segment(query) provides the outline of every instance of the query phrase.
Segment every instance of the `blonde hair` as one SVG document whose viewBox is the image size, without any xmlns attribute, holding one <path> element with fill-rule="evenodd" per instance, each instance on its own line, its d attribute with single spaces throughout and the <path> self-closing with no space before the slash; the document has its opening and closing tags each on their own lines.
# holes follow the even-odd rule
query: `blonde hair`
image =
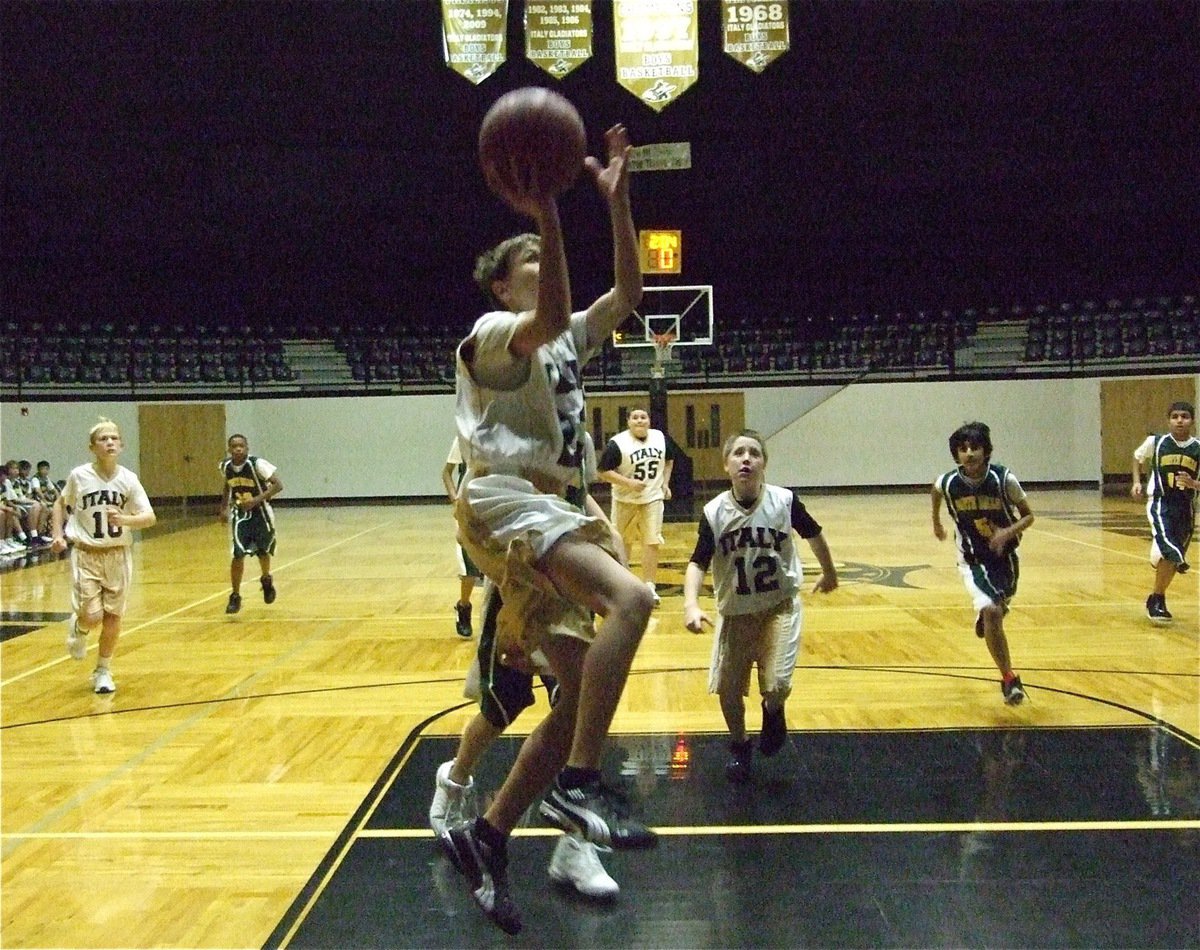
<svg viewBox="0 0 1200 950">
<path fill-rule="evenodd" d="M 115 430 L 119 439 L 121 436 L 120 429 L 114 421 L 105 417 L 101 416 L 96 424 L 92 426 L 89 432 L 89 445 L 94 444 L 99 431 L 106 428 L 111 428 Z"/>
</svg>

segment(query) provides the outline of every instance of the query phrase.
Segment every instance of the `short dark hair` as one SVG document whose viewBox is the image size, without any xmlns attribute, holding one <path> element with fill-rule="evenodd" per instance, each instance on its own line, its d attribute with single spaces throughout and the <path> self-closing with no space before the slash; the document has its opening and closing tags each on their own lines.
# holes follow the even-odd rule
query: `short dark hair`
<svg viewBox="0 0 1200 950">
<path fill-rule="evenodd" d="M 1189 402 L 1180 400 L 1172 403 L 1168 409 L 1168 418 L 1174 411 L 1185 411 L 1194 418 L 1195 416 L 1195 410 L 1193 404 Z"/>
<path fill-rule="evenodd" d="M 244 435 L 240 433 L 233 433 L 227 440 L 227 446 L 235 439 L 240 439 L 246 442 L 248 447 L 248 438 Z"/>
<path fill-rule="evenodd" d="M 41 468 L 43 466 L 49 467 L 50 464 L 48 460 L 42 460 L 37 463 L 37 468 Z"/>
<path fill-rule="evenodd" d="M 968 445 L 977 445 L 983 448 L 986 457 L 990 458 L 993 451 L 989 427 L 981 422 L 970 422 L 961 426 L 951 434 L 948 441 L 951 457 L 957 461 L 957 452 L 959 448 Z"/>
</svg>

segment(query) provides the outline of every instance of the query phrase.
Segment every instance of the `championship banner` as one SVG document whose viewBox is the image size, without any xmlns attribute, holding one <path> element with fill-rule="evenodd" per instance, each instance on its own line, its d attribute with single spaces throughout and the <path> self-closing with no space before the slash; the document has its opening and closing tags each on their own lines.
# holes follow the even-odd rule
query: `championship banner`
<svg viewBox="0 0 1200 950">
<path fill-rule="evenodd" d="M 540 0 L 525 0 L 524 20 L 527 58 L 556 79 L 561 79 L 592 56 L 592 0 L 572 0 L 568 2 L 544 2 Z"/>
<path fill-rule="evenodd" d="M 443 47 L 446 64 L 474 84 L 479 84 L 495 72 L 506 60 L 506 29 L 508 0 L 442 0 Z"/>
<path fill-rule="evenodd" d="M 788 0 L 722 0 L 724 52 L 757 73 L 761 73 L 771 62 L 790 49 Z"/>
<path fill-rule="evenodd" d="M 619 84 L 657 112 L 674 101 L 698 80 L 698 47 L 697 0 L 614 0 L 614 30 L 616 71 Z"/>
</svg>

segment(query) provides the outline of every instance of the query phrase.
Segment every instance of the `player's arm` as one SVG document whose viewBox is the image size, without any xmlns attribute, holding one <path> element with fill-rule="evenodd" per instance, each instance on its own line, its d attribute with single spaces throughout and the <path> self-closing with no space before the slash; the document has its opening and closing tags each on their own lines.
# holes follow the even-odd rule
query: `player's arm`
<svg viewBox="0 0 1200 950">
<path fill-rule="evenodd" d="M 1135 449 L 1132 458 L 1132 480 L 1130 492 L 1132 497 L 1138 498 L 1143 495 L 1142 466 L 1146 459 L 1150 457 L 1154 444 L 1154 436 L 1149 436 Z"/>
<path fill-rule="evenodd" d="M 665 462 L 663 477 L 663 491 L 665 500 L 669 500 L 673 497 L 670 484 L 673 471 L 674 461 L 672 458 L 668 457 Z"/>
<path fill-rule="evenodd" d="M 809 546 L 821 567 L 822 573 L 813 588 L 813 592 L 829 592 L 835 590 L 838 586 L 839 580 L 830 550 L 822 532 L 806 539 Z"/>
<path fill-rule="evenodd" d="M 1132 458 L 1132 472 L 1131 495 L 1136 498 L 1143 494 L 1142 473 L 1142 463 L 1137 454 L 1135 453 Z"/>
<path fill-rule="evenodd" d="M 222 465 L 222 496 L 218 515 L 221 520 L 228 520 L 231 500 L 231 488 L 229 482 L 224 476 L 224 465 Z"/>
<path fill-rule="evenodd" d="M 996 531 L 988 541 L 990 549 L 997 553 L 1002 553 L 1009 544 L 1019 538 L 1024 531 L 1034 523 L 1035 517 L 1027 499 L 1023 498 L 1013 503 L 1021 517 L 1012 524 Z"/>
<path fill-rule="evenodd" d="M 448 463 L 443 467 L 442 474 L 442 482 L 448 498 L 453 505 L 457 499 L 457 490 L 454 484 L 453 475 L 457 466 L 452 463 Z"/>
<path fill-rule="evenodd" d="M 636 491 L 642 488 L 644 483 L 622 474 L 618 470 L 622 461 L 622 453 L 620 447 L 615 440 L 610 439 L 605 448 L 597 464 L 597 478 L 609 484 L 631 490 Z"/>
<path fill-rule="evenodd" d="M 586 159 L 587 167 L 594 177 L 598 189 L 609 205 L 614 255 L 614 283 L 612 288 L 598 298 L 587 310 L 588 347 L 599 347 L 603 341 L 641 303 L 643 288 L 637 238 L 632 217 L 629 189 L 629 162 L 632 151 L 628 133 L 623 125 L 617 124 L 605 132 L 607 164 L 602 166 L 593 156 Z"/>
<path fill-rule="evenodd" d="M 704 577 L 711 563 L 712 556 L 715 552 L 715 536 L 706 517 L 702 516 L 700 520 L 696 545 L 685 571 L 683 596 L 684 602 L 684 622 L 687 629 L 694 633 L 701 633 L 705 624 L 712 626 L 712 622 L 708 615 L 700 608 L 699 597 Z"/>
<path fill-rule="evenodd" d="M 244 497 L 239 503 L 239 507 L 243 510 L 251 510 L 271 500 L 283 490 L 283 484 L 277 473 L 273 472 L 266 480 L 266 484 L 261 494 Z"/>
<path fill-rule="evenodd" d="M 703 631 L 704 625 L 712 626 L 711 618 L 700 607 L 698 599 L 706 571 L 693 561 L 689 561 L 685 570 L 683 595 L 684 599 L 684 623 L 686 628 L 693 633 L 699 633 Z"/>
<path fill-rule="evenodd" d="M 52 542 L 51 549 L 53 553 L 60 553 L 65 550 L 67 546 L 64 534 L 64 528 L 66 520 L 66 512 L 65 491 L 59 493 L 51 512 L 51 534 Z"/>
<path fill-rule="evenodd" d="M 531 199 L 527 211 L 537 224 L 540 238 L 538 290 L 536 308 L 520 314 L 509 343 L 509 350 L 515 356 L 528 357 L 542 345 L 561 335 L 569 327 L 570 309 L 570 283 L 564 242 L 556 199 L 552 196 L 545 196 L 538 199 Z"/>
<path fill-rule="evenodd" d="M 942 524 L 940 515 L 943 501 L 943 495 L 940 486 L 940 480 L 934 483 L 931 490 L 932 520 L 932 524 L 934 536 L 940 541 L 945 540 L 946 536 L 946 532 Z"/>
</svg>

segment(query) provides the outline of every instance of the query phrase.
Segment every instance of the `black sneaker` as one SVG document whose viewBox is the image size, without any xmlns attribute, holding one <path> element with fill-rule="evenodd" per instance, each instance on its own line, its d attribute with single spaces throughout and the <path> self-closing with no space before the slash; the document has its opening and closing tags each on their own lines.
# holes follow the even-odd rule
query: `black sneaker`
<svg viewBox="0 0 1200 950">
<path fill-rule="evenodd" d="M 493 849 L 476 835 L 473 818 L 448 827 L 439 836 L 439 841 L 450 856 L 456 868 L 466 877 L 474 899 L 488 917 L 509 935 L 520 933 L 522 926 L 520 914 L 509 893 L 506 875 L 507 855 L 505 851 Z"/>
<path fill-rule="evenodd" d="M 1165 595 L 1157 594 L 1151 594 L 1147 599 L 1146 604 L 1147 614 L 1150 620 L 1157 623 L 1168 623 L 1173 620 L 1173 616 L 1168 610 L 1166 604 Z"/>
<path fill-rule="evenodd" d="M 229 597 L 225 612 L 228 614 L 235 614 L 241 609 L 241 594 L 234 592 L 232 592 Z"/>
<path fill-rule="evenodd" d="M 765 756 L 769 757 L 774 755 L 782 748 L 787 736 L 787 729 L 784 710 L 782 706 L 775 710 L 769 710 L 763 701 L 762 708 L 763 717 L 761 733 L 759 739 L 759 751 Z"/>
<path fill-rule="evenodd" d="M 563 831 L 578 833 L 587 840 L 597 845 L 621 849 L 649 848 L 657 845 L 657 834 L 628 814 L 628 804 L 616 792 L 597 781 L 581 787 L 566 789 L 561 788 L 556 781 L 540 806 L 540 814 Z"/>
<path fill-rule="evenodd" d="M 262 586 L 264 602 L 269 605 L 275 601 L 276 597 L 276 591 L 273 582 L 273 578 L 269 575 L 264 575 L 260 581 Z"/>
<path fill-rule="evenodd" d="M 470 603 L 465 604 L 455 603 L 456 619 L 456 632 L 460 637 L 469 638 L 472 636 L 472 607 Z"/>
<path fill-rule="evenodd" d="M 731 741 L 729 745 L 730 751 L 730 758 L 725 767 L 725 773 L 728 780 L 735 784 L 742 784 L 748 781 L 751 775 L 752 745 L 750 739 L 742 742 Z"/>
<path fill-rule="evenodd" d="M 1007 682 L 1002 682 L 1001 687 L 1005 703 L 1013 706 L 1021 704 L 1026 696 L 1020 677 L 1016 676 L 1011 680 Z"/>
</svg>

